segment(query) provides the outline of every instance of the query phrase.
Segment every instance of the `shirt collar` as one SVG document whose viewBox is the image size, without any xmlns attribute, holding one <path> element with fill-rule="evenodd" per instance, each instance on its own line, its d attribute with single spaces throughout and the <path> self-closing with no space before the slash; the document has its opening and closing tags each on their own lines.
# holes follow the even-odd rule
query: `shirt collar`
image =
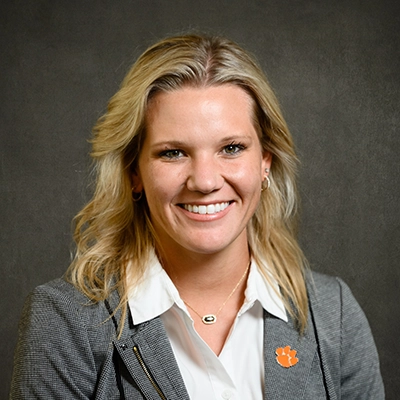
<svg viewBox="0 0 400 400">
<path fill-rule="evenodd" d="M 243 306 L 239 312 L 240 315 L 252 306 L 258 300 L 264 309 L 271 314 L 287 322 L 288 318 L 286 312 L 283 302 L 280 296 L 279 286 L 273 277 L 268 272 L 269 280 L 261 273 L 259 268 L 253 259 L 251 266 L 247 283 L 247 287 L 245 291 L 245 301 Z"/>
<path fill-rule="evenodd" d="M 134 323 L 137 324 L 150 320 L 161 315 L 168 310 L 175 304 L 180 308 L 187 312 L 186 307 L 175 286 L 161 265 L 155 253 L 153 253 L 141 283 L 137 286 L 128 291 L 128 302 Z M 271 314 L 287 322 L 288 320 L 284 305 L 279 295 L 279 287 L 272 277 L 270 283 L 259 270 L 258 266 L 253 260 L 251 264 L 245 295 L 245 302 L 239 313 L 239 315 L 246 311 L 253 305 L 255 301 L 259 301 L 263 308 Z"/>
<path fill-rule="evenodd" d="M 134 323 L 137 324 L 147 321 L 159 316 L 172 307 L 174 303 L 180 304 L 183 303 L 175 286 L 161 265 L 155 253 L 153 253 L 150 259 L 143 278 L 137 286 L 129 290 L 128 295 L 128 302 Z"/>
</svg>

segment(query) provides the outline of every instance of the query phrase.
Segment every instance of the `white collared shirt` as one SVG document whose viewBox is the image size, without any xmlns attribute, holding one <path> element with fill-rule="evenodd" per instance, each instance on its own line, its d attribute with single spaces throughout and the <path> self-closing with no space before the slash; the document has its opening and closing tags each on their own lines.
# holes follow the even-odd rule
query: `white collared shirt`
<svg viewBox="0 0 400 400">
<path fill-rule="evenodd" d="M 251 264 L 245 295 L 244 303 L 239 311 L 219 357 L 215 354 L 198 334 L 194 327 L 194 323 L 176 288 L 154 254 L 152 259 L 148 266 L 146 274 L 141 284 L 129 292 L 129 305 L 134 323 L 138 324 L 160 316 L 163 322 L 190 398 L 196 400 L 210 400 L 217 399 L 234 400 L 245 399 L 259 400 L 263 399 L 264 385 L 264 360 L 263 353 L 264 329 L 263 308 L 271 314 L 287 322 L 287 315 L 282 301 L 268 282 L 260 272 L 254 260 Z"/>
</svg>

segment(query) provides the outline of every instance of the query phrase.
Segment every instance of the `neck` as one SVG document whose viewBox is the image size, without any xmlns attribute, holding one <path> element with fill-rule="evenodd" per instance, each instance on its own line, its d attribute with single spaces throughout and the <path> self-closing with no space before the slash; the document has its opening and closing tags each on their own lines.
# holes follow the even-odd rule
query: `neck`
<svg viewBox="0 0 400 400">
<path fill-rule="evenodd" d="M 216 289 L 221 290 L 224 286 L 231 287 L 233 282 L 237 282 L 249 264 L 250 256 L 250 252 L 247 245 L 239 251 L 231 252 L 223 252 L 215 254 L 195 254 L 183 252 L 172 253 L 172 252 L 158 254 L 163 267 L 179 290 L 183 297 L 182 291 L 199 292 L 204 296 L 205 292 L 212 292 Z"/>
<path fill-rule="evenodd" d="M 238 251 L 228 251 L 215 254 L 193 254 L 183 251 L 158 253 L 161 263 L 178 290 L 181 298 L 185 303 L 193 319 L 196 331 L 217 355 L 220 353 L 238 312 L 244 301 L 249 268 L 250 252 L 246 241 L 243 246 L 234 247 Z"/>
</svg>

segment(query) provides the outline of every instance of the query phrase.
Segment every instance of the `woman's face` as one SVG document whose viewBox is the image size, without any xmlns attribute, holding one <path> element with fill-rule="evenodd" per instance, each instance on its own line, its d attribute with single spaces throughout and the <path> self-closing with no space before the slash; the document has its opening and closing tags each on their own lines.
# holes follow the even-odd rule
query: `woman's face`
<svg viewBox="0 0 400 400">
<path fill-rule="evenodd" d="M 211 254 L 230 249 L 242 250 L 241 246 L 247 250 L 247 239 L 246 226 L 255 211 L 258 204 L 266 168 L 270 167 L 271 155 L 263 153 L 252 119 L 252 100 L 244 90 L 236 86 L 226 84 L 207 88 L 183 88 L 175 91 L 159 93 L 150 101 L 146 121 L 146 135 L 139 159 L 137 173 L 132 177 L 137 191 L 144 190 L 148 204 L 152 223 L 163 247 L 176 252 L 188 251 L 198 253 Z"/>
</svg>

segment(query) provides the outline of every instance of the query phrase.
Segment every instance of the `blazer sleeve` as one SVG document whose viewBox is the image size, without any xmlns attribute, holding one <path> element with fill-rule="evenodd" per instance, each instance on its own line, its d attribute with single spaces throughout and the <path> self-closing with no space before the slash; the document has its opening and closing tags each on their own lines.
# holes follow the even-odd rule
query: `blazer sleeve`
<svg viewBox="0 0 400 400">
<path fill-rule="evenodd" d="M 352 294 L 349 288 L 341 279 L 337 278 L 340 287 L 341 295 L 341 315 L 340 362 L 340 392 L 342 400 L 364 400 L 368 399 L 373 400 L 383 400 L 385 397 L 382 379 L 380 371 L 378 354 L 376 348 L 368 322 L 364 313 Z"/>
<path fill-rule="evenodd" d="M 10 399 L 88 399 L 92 394 L 94 389 L 93 384 L 96 380 L 96 368 L 87 333 L 84 309 L 85 305 L 72 300 L 71 296 L 63 290 L 68 284 L 64 282 L 57 284 L 48 284 L 38 287 L 26 300 L 19 328 L 19 337 L 14 360 L 14 368 L 11 388 Z"/>
</svg>

